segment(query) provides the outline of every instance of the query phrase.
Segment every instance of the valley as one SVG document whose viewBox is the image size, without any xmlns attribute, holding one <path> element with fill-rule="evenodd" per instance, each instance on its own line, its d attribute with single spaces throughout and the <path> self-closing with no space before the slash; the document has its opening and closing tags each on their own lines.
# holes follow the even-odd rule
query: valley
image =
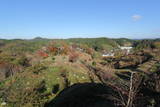
<svg viewBox="0 0 160 107">
<path fill-rule="evenodd" d="M 111 105 L 108 107 L 131 107 L 132 104 L 135 107 L 158 107 L 160 103 L 160 39 L 155 39 L 133 40 L 122 38 L 118 39 L 102 38 L 82 38 L 60 39 L 48 39 L 37 37 L 38 38 L 27 40 L 18 39 L 10 40 L 0 39 L 0 106 L 9 107 L 69 107 L 69 105 L 77 103 L 77 107 L 83 107 L 82 99 L 86 104 L 106 104 Z"/>
</svg>

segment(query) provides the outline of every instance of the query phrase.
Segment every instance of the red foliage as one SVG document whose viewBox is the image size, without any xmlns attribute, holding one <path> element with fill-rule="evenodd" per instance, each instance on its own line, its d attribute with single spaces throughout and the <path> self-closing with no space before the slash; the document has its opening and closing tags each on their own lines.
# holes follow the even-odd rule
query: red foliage
<svg viewBox="0 0 160 107">
<path fill-rule="evenodd" d="M 58 49 L 55 47 L 50 46 L 47 48 L 49 52 L 56 52 Z"/>
<path fill-rule="evenodd" d="M 40 51 L 38 51 L 38 55 L 45 58 L 49 56 L 46 52 Z"/>
<path fill-rule="evenodd" d="M 62 53 L 63 54 L 67 55 L 71 50 L 69 46 L 67 46 L 69 45 L 64 42 L 60 43 L 62 44 L 62 50 L 63 48 Z"/>
<path fill-rule="evenodd" d="M 71 62 L 75 62 L 78 58 L 79 56 L 80 55 L 75 52 L 71 52 L 73 53 L 70 53 L 69 57 L 69 61 Z"/>
<path fill-rule="evenodd" d="M 92 55 L 94 51 L 93 50 L 92 48 L 87 48 L 86 51 L 86 53 L 90 54 L 91 55 Z"/>
<path fill-rule="evenodd" d="M 72 48 L 74 49 L 78 48 L 77 44 L 72 44 Z"/>
</svg>

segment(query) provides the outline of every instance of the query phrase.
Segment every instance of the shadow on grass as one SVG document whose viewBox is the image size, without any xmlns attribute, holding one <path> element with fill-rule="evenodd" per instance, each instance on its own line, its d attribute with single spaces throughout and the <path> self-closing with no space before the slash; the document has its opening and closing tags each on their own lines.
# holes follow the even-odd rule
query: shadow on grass
<svg viewBox="0 0 160 107">
<path fill-rule="evenodd" d="M 113 96 L 116 92 L 111 88 L 102 84 L 94 83 L 78 83 L 80 84 L 75 84 L 65 89 L 56 96 L 53 100 L 46 104 L 45 103 L 45 107 L 115 107 L 114 105 Z"/>
</svg>

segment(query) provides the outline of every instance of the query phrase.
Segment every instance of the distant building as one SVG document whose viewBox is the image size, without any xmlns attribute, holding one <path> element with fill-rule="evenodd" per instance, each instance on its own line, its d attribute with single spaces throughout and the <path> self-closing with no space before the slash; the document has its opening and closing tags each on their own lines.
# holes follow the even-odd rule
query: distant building
<svg viewBox="0 0 160 107">
<path fill-rule="evenodd" d="M 76 49 L 82 52 L 85 51 L 81 48 L 77 47 Z"/>
<path fill-rule="evenodd" d="M 104 57 L 113 57 L 114 55 L 114 53 L 106 53 L 101 55 Z"/>
<path fill-rule="evenodd" d="M 118 47 L 122 50 L 130 50 L 134 47 Z"/>
<path fill-rule="evenodd" d="M 131 49 L 134 47 L 130 47 L 120 46 L 118 47 L 122 50 L 126 50 L 127 53 L 125 54 L 129 54 Z"/>
</svg>

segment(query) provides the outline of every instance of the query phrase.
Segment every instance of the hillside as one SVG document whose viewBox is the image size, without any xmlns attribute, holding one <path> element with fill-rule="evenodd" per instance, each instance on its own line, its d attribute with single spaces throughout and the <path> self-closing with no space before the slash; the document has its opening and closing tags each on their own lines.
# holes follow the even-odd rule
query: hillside
<svg viewBox="0 0 160 107">
<path fill-rule="evenodd" d="M 0 103 L 2 107 L 49 107 L 69 107 L 69 105 L 78 103 L 82 106 L 80 103 L 84 98 L 84 103 L 91 104 L 101 104 L 103 107 L 103 103 L 108 104 L 114 107 L 122 107 L 127 105 L 130 97 L 132 98 L 129 104 L 133 103 L 135 107 L 156 106 L 160 105 L 160 68 L 160 59 L 159 52 L 160 54 L 159 40 L 131 40 L 123 38 L 119 39 L 99 38 L 83 38 L 61 39 L 48 39 L 39 37 L 31 40 L 22 40 L 18 39 L 14 40 L 0 40 Z M 112 56 L 103 56 L 103 51 L 115 54 Z M 129 52 L 127 49 L 120 49 L 120 46 L 129 47 L 134 46 Z M 69 104 L 67 106 L 63 103 Z"/>
</svg>

